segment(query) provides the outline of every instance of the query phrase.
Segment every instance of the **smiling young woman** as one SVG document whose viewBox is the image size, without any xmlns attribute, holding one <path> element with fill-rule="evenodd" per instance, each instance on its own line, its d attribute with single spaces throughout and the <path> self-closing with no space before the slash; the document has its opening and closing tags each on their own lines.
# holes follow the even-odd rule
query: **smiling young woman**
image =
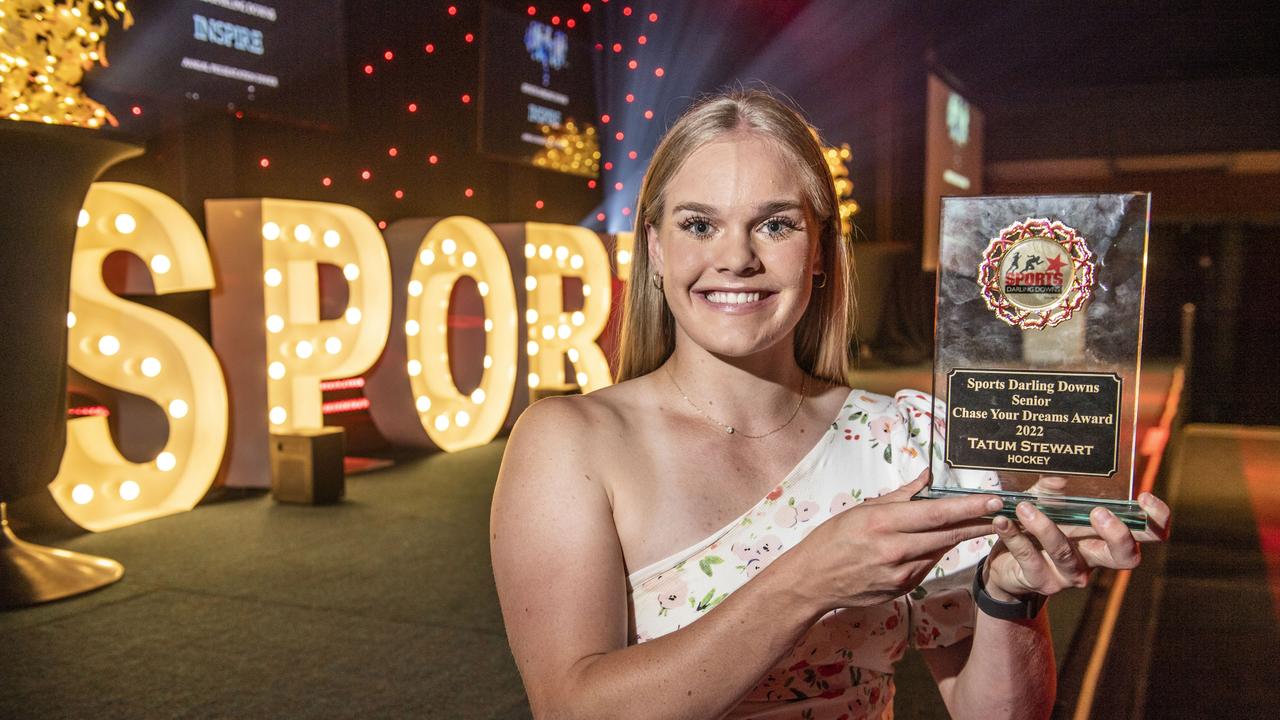
<svg viewBox="0 0 1280 720">
<path fill-rule="evenodd" d="M 1086 581 L 1090 566 L 1132 567 L 1138 548 L 1122 522 L 1098 512 L 1088 537 L 1070 537 L 1028 504 L 1020 525 L 983 518 L 1002 503 L 987 493 L 927 502 L 907 501 L 925 485 L 930 424 L 943 429 L 946 415 L 924 394 L 904 390 L 891 399 L 846 386 L 852 315 L 852 259 L 839 233 L 833 185 L 812 130 L 793 110 L 764 92 L 717 95 L 697 103 L 671 128 L 656 151 L 641 193 L 617 384 L 584 396 L 548 398 L 528 407 L 511 433 L 494 495 L 491 523 L 493 569 L 510 643 L 535 716 L 562 718 L 891 718 L 894 664 L 910 645 L 922 649 L 953 715 L 994 717 L 1047 717 L 1054 698 L 1053 658 L 1042 597 Z M 960 471 L 945 481 L 977 489 L 991 486 L 988 474 Z M 1141 501 L 1156 525 L 1164 526 L 1168 508 L 1148 495 Z"/>
</svg>

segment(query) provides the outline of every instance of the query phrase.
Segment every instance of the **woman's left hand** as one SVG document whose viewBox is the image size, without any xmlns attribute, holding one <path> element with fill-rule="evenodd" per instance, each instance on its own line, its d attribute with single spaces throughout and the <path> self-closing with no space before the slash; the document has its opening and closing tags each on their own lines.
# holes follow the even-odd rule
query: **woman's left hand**
<svg viewBox="0 0 1280 720">
<path fill-rule="evenodd" d="M 1095 507 L 1090 516 L 1090 526 L 1058 526 L 1031 503 L 1025 502 L 1018 506 L 1018 523 L 998 516 L 994 524 L 1000 540 L 992 549 L 984 568 L 986 591 L 996 600 L 1009 601 L 1035 593 L 1051 595 L 1070 587 L 1085 587 L 1093 567 L 1128 569 L 1138 566 L 1141 557 L 1139 541 L 1162 541 L 1167 538 L 1171 512 L 1167 504 L 1149 493 L 1142 493 L 1137 501 L 1148 516 L 1148 531 L 1135 534 L 1107 509 Z"/>
</svg>

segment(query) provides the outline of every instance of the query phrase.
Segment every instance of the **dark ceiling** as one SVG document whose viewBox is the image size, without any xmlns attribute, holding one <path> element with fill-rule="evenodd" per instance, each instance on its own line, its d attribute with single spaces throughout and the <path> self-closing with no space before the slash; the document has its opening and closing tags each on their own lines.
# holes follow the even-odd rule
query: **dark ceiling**
<svg viewBox="0 0 1280 720">
<path fill-rule="evenodd" d="M 1168 2 L 1048 2 L 1043 0 L 966 3 L 933 0 L 928 11 L 935 58 L 959 80 L 990 95 L 990 99 L 1007 99 L 1036 94 L 1047 88 L 1088 87 L 1265 77 L 1280 78 L 1280 3 L 1259 1 L 1174 3 Z"/>
</svg>

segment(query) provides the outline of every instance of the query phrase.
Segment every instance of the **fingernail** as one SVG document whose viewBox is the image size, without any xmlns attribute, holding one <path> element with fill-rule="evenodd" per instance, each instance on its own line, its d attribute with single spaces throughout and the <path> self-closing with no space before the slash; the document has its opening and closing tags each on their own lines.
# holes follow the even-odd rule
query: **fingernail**
<svg viewBox="0 0 1280 720">
<path fill-rule="evenodd" d="M 1002 516 L 998 516 L 993 520 L 993 524 L 996 530 L 1000 532 L 1006 532 L 1012 525 L 1011 521 L 1006 517 Z"/>
<path fill-rule="evenodd" d="M 1023 502 L 1018 504 L 1017 509 L 1017 514 L 1021 517 L 1030 519 L 1033 515 L 1033 509 L 1030 503 Z"/>
<path fill-rule="evenodd" d="M 1003 503 L 1000 499 L 996 498 L 992 498 L 987 501 L 986 506 L 987 511 L 997 511 L 1003 507 Z"/>
</svg>

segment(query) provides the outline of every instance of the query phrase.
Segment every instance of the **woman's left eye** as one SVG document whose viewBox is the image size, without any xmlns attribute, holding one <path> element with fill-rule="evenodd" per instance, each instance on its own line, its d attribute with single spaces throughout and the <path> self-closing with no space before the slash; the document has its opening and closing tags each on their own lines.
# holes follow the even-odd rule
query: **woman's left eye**
<svg viewBox="0 0 1280 720">
<path fill-rule="evenodd" d="M 797 224 L 787 218 L 776 217 L 765 221 L 760 227 L 768 235 L 775 237 L 779 237 L 798 229 Z"/>
</svg>

